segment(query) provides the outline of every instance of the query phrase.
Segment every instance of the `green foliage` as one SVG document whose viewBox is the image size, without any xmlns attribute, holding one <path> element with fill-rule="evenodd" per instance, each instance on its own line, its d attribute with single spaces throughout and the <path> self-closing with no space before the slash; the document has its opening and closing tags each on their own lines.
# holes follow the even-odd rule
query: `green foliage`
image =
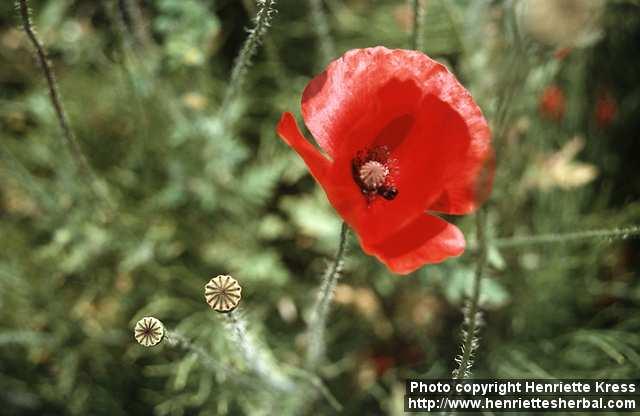
<svg viewBox="0 0 640 416">
<path fill-rule="evenodd" d="M 220 24 L 216 15 L 209 12 L 208 8 L 203 3 L 193 0 L 162 0 L 154 3 L 158 14 L 153 21 L 155 33 L 163 38 L 164 55 L 169 59 L 169 66 L 177 68 L 192 65 L 200 66 L 204 64 L 206 58 L 211 52 L 214 40 L 220 33 Z"/>
<path fill-rule="evenodd" d="M 369 46 L 408 47 L 411 36 L 408 2 L 353 0 L 321 1 L 332 40 L 318 39 L 308 2 L 280 0 L 260 31 L 244 68 L 230 87 L 234 66 L 263 1 L 96 1 L 32 1 L 34 23 L 51 59 L 73 130 L 84 154 L 114 201 L 112 208 L 93 198 L 63 142 L 40 69 L 10 1 L 0 5 L 0 325 L 0 401 L 6 414 L 124 415 L 129 414 L 335 414 L 334 395 L 346 414 L 400 414 L 404 378 L 419 376 L 449 377 L 459 352 L 461 308 L 472 287 L 476 248 L 472 216 L 456 220 L 470 243 L 465 255 L 399 279 L 361 251 L 354 236 L 350 236 L 348 255 L 326 328 L 327 360 L 315 376 L 302 372 L 306 326 L 322 274 L 337 247 L 341 222 L 299 159 L 274 134 L 281 111 L 298 111 L 301 90 L 324 63 L 319 48 L 345 50 Z M 565 45 L 547 44 L 534 36 L 518 1 L 433 0 L 426 2 L 423 43 L 427 53 L 447 64 L 471 91 L 492 124 L 498 165 L 489 210 L 487 268 L 479 296 L 484 319 L 473 369 L 475 377 L 559 377 L 608 378 L 636 377 L 640 370 L 640 290 L 637 227 L 620 233 L 614 230 L 640 223 L 640 181 L 635 173 L 640 95 L 637 46 L 640 24 L 637 1 L 610 1 L 601 19 L 602 36 L 572 49 L 562 60 L 553 55 Z M 232 274 L 243 284 L 243 314 L 249 335 L 269 354 L 269 361 L 298 385 L 297 396 L 284 400 L 254 374 L 221 319 L 203 302 L 203 286 L 213 275 Z M 133 323 L 151 314 L 189 342 L 144 349 L 132 339 Z M 558 84 L 566 95 L 564 117 L 555 121 L 541 113 L 539 98 L 547 85 Z M 594 115 L 603 92 L 614 96 L 618 111 L 610 123 L 602 126 Z M 577 135 L 585 145 L 569 158 L 561 151 Z M 578 175 L 577 162 L 597 168 L 595 179 Z"/>
</svg>

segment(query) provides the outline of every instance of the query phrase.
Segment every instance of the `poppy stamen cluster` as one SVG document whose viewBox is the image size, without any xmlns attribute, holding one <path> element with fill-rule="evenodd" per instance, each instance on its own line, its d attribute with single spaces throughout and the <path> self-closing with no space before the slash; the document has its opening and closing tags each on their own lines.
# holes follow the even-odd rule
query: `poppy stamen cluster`
<svg viewBox="0 0 640 416">
<path fill-rule="evenodd" d="M 365 152 L 360 151 L 352 161 L 352 173 L 354 180 L 370 205 L 378 194 L 388 200 L 393 200 L 398 194 L 394 179 L 397 174 L 397 160 L 390 158 L 390 152 L 386 146 L 380 146 Z"/>
<path fill-rule="evenodd" d="M 369 161 L 360 167 L 359 171 L 359 175 L 360 179 L 368 190 L 376 190 L 383 185 L 385 180 L 389 173 L 389 169 L 383 164 L 377 161 Z"/>
</svg>

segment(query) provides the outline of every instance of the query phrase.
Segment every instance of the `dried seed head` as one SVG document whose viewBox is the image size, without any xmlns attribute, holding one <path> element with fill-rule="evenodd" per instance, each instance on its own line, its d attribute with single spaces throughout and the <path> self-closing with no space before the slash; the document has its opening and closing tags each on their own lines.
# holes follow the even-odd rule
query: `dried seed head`
<svg viewBox="0 0 640 416">
<path fill-rule="evenodd" d="M 144 317 L 136 323 L 134 331 L 134 336 L 138 343 L 146 347 L 154 346 L 161 342 L 165 334 L 165 330 L 161 321 L 153 317 Z"/>
<path fill-rule="evenodd" d="M 241 287 L 235 279 L 227 275 L 220 275 L 213 278 L 205 285 L 205 299 L 211 308 L 219 312 L 229 312 L 236 308 L 241 298 Z"/>
<path fill-rule="evenodd" d="M 389 174 L 389 168 L 382 163 L 374 160 L 370 160 L 361 166 L 359 170 L 359 175 L 362 182 L 368 189 L 375 190 L 384 184 L 386 179 Z"/>
</svg>

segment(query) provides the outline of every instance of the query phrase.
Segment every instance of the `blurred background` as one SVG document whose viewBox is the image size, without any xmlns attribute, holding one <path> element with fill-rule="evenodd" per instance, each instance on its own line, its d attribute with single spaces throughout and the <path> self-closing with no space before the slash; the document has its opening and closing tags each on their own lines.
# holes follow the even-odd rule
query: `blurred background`
<svg viewBox="0 0 640 416">
<path fill-rule="evenodd" d="M 301 93 L 309 79 L 346 50 L 378 45 L 411 48 L 413 2 L 384 0 L 281 0 L 249 70 L 231 83 L 233 65 L 256 15 L 256 2 L 235 0 L 32 0 L 34 24 L 54 66 L 64 103 L 81 149 L 95 172 L 95 179 L 76 168 L 49 101 L 45 81 L 11 0 L 0 3 L 0 400 L 3 415 L 184 415 L 275 414 L 279 398 L 255 382 L 245 385 L 206 365 L 198 354 L 166 344 L 146 349 L 133 340 L 133 325 L 141 316 L 153 315 L 209 353 L 219 363 L 244 370 L 236 348 L 225 339 L 223 320 L 203 303 L 203 286 L 212 276 L 230 273 L 243 284 L 242 313 L 251 332 L 285 369 L 301 365 L 306 322 L 322 273 L 337 247 L 340 221 L 300 160 L 273 132 L 282 110 L 298 114 Z M 489 267 L 481 295 L 485 321 L 472 374 L 480 378 L 637 378 L 640 373 L 640 243 L 618 229 L 640 223 L 638 156 L 640 152 L 640 2 L 633 0 L 420 0 L 425 22 L 417 46 L 449 67 L 472 93 L 492 125 L 498 164 L 494 192 L 487 206 L 489 222 Z M 449 377 L 460 347 L 461 307 L 474 275 L 474 222 L 471 216 L 457 219 L 471 246 L 463 256 L 403 277 L 391 275 L 383 265 L 362 253 L 353 236 L 329 321 L 327 361 L 318 372 L 348 415 L 401 414 L 406 377 Z M 337 411 L 319 394 L 310 394 L 296 410 L 301 414 L 333 414 Z M 610 229 L 591 238 L 571 238 L 570 232 Z"/>
</svg>

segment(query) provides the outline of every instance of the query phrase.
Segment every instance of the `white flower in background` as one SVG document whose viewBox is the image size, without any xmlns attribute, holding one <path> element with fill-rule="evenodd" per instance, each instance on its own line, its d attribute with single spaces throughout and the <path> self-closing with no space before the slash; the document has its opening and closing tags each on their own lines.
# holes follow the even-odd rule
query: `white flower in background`
<svg viewBox="0 0 640 416">
<path fill-rule="evenodd" d="M 552 154 L 544 156 L 535 164 L 533 174 L 529 175 L 525 181 L 527 188 L 533 187 L 545 191 L 555 188 L 568 189 L 578 188 L 587 184 L 595 179 L 598 174 L 598 170 L 594 165 L 586 163 L 574 161 L 575 157 L 584 146 L 584 140 L 581 136 L 576 136 L 565 144 L 560 150 Z"/>
<path fill-rule="evenodd" d="M 583 47 L 591 45 L 603 35 L 600 26 L 600 20 L 605 4 L 605 0 L 525 0 L 520 5 L 520 17 L 527 32 L 538 41 L 551 46 L 564 47 Z"/>
</svg>

